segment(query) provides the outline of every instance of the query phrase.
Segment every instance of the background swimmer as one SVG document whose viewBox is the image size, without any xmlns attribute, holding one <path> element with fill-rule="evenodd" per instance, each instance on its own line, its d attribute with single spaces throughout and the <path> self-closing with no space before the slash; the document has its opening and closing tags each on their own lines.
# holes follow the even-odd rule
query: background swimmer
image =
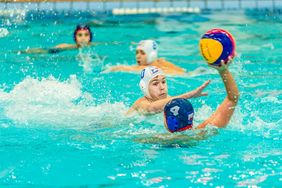
<svg viewBox="0 0 282 188">
<path fill-rule="evenodd" d="M 121 65 L 110 68 L 109 71 L 127 71 L 138 72 L 147 67 L 148 66 L 154 66 L 159 68 L 163 70 L 165 74 L 175 74 L 179 75 L 184 74 L 186 73 L 185 69 L 182 68 L 177 66 L 172 63 L 169 62 L 162 58 L 158 58 L 158 46 L 156 42 L 152 40 L 143 40 L 141 41 L 140 41 L 136 49 L 136 54 L 135 56 L 137 65 L 129 66 L 125 65 Z"/>
<path fill-rule="evenodd" d="M 73 38 L 75 42 L 75 44 L 60 44 L 54 47 L 47 49 L 37 48 L 31 49 L 27 49 L 23 51 L 20 52 L 22 53 L 26 53 L 31 54 L 36 53 L 40 53 L 44 54 L 48 53 L 52 54 L 53 53 L 58 53 L 67 50 L 71 50 L 81 48 L 87 46 L 93 45 L 92 41 L 93 35 L 89 26 L 87 25 L 86 25 L 81 24 L 77 25 L 75 30 L 73 34 Z"/>
<path fill-rule="evenodd" d="M 65 44 L 67 43 L 57 45 L 57 46 L 47 49 L 38 48 L 32 49 L 27 49 L 19 52 L 22 52 L 20 53 L 35 54 L 44 54 L 51 53 L 49 54 L 58 53 L 67 50 L 80 49 L 85 47 L 94 45 L 103 44 L 102 42 L 92 42 L 93 36 L 93 34 L 89 26 L 88 25 L 80 24 L 78 25 L 77 25 L 75 30 L 73 34 L 73 38 L 75 42 L 75 44 Z M 117 44 L 116 42 L 112 42 L 113 44 Z"/>
</svg>

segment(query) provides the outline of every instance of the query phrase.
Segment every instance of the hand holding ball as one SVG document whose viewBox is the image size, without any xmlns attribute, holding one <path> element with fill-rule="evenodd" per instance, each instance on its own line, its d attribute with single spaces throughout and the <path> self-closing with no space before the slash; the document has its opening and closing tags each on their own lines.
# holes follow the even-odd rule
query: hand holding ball
<svg viewBox="0 0 282 188">
<path fill-rule="evenodd" d="M 204 34 L 200 40 L 200 50 L 202 55 L 210 66 L 217 68 L 221 67 L 222 63 L 227 64 L 231 62 L 230 60 L 235 56 L 235 41 L 233 37 L 228 31 L 221 29 L 213 29 L 208 31 Z"/>
</svg>

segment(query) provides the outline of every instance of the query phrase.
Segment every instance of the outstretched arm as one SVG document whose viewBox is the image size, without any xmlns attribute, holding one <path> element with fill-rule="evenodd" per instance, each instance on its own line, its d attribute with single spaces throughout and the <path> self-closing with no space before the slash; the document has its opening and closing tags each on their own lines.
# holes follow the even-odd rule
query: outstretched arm
<svg viewBox="0 0 282 188">
<path fill-rule="evenodd" d="M 47 54 L 48 53 L 48 49 L 38 48 L 34 48 L 30 49 L 22 50 L 18 51 L 18 53 L 25 54 Z"/>
<path fill-rule="evenodd" d="M 210 83 L 210 79 L 209 81 L 207 81 L 195 90 L 185 93 L 184 94 L 172 97 L 166 97 L 168 98 L 158 100 L 153 102 L 143 101 L 138 102 L 131 108 L 130 108 L 129 112 L 133 111 L 133 109 L 138 111 L 139 113 L 146 114 L 154 114 L 159 113 L 163 111 L 166 104 L 170 101 L 177 98 L 183 98 L 185 99 L 194 98 L 202 96 L 207 96 L 208 94 L 209 93 L 202 92 L 208 85 Z"/>
<path fill-rule="evenodd" d="M 207 120 L 200 124 L 197 128 L 203 128 L 210 124 L 218 127 L 221 128 L 226 126 L 230 120 L 233 114 L 239 98 L 239 91 L 235 81 L 233 78 L 232 74 L 228 70 L 226 65 L 222 64 L 221 68 L 218 69 L 220 75 L 222 79 L 225 86 L 227 96 L 217 109 Z"/>
<path fill-rule="evenodd" d="M 19 51 L 20 53 L 29 54 L 51 54 L 58 53 L 65 50 L 69 50 L 77 48 L 77 46 L 73 44 L 61 44 L 54 47 L 50 48 L 33 48 L 20 51 Z"/>
<path fill-rule="evenodd" d="M 136 72 L 140 71 L 146 67 L 144 66 L 133 66 L 121 65 L 117 65 L 119 66 L 115 66 L 108 69 L 107 71 L 116 72 L 122 71 L 129 72 Z"/>
</svg>

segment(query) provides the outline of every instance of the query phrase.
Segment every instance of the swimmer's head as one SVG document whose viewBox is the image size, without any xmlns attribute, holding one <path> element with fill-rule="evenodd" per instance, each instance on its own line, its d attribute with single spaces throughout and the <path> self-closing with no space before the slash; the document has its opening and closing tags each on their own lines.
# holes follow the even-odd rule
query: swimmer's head
<svg viewBox="0 0 282 188">
<path fill-rule="evenodd" d="M 167 103 L 165 107 L 164 108 L 164 117 L 165 123 L 164 121 L 165 126 L 169 132 L 180 132 L 185 130 L 190 129 L 193 127 L 193 123 L 194 111 L 192 104 L 187 100 L 182 98 L 176 98 L 178 99 L 174 99 Z"/>
<path fill-rule="evenodd" d="M 88 45 L 92 40 L 92 35 L 93 37 L 90 27 L 88 25 L 80 24 L 78 24 L 74 32 L 74 42 L 75 40 L 76 44 L 81 45 Z"/>
<path fill-rule="evenodd" d="M 165 75 L 162 70 L 158 68 L 153 66 L 149 66 L 142 70 L 141 73 L 140 88 L 145 96 L 153 100 L 156 100 L 163 99 L 167 98 L 167 87 Z"/>
<path fill-rule="evenodd" d="M 140 65 L 148 65 L 150 64 L 158 58 L 158 46 L 156 42 L 152 40 L 143 40 L 139 42 L 137 47 L 136 50 L 136 60 L 139 66 Z"/>
</svg>

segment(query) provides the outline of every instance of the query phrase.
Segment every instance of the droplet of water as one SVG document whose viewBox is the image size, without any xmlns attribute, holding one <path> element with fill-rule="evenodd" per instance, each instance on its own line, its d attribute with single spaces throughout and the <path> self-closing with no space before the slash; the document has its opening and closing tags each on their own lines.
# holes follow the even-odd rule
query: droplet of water
<svg viewBox="0 0 282 188">
<path fill-rule="evenodd" d="M 5 28 L 0 28 L 0 38 L 2 38 L 8 35 L 9 33 L 9 31 Z"/>
</svg>

